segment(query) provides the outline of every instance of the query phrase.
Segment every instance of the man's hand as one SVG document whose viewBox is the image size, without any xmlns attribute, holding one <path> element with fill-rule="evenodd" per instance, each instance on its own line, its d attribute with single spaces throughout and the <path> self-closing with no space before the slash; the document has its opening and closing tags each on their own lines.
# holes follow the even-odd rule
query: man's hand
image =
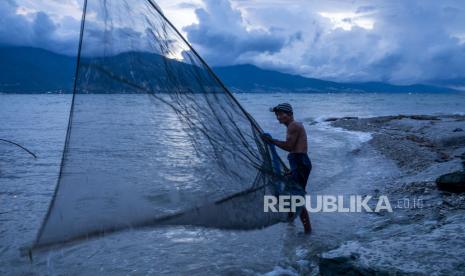
<svg viewBox="0 0 465 276">
<path fill-rule="evenodd" d="M 260 135 L 261 139 L 265 142 L 271 144 L 273 144 L 273 140 L 271 136 L 272 135 L 266 134 L 268 133 L 264 133 Z"/>
</svg>

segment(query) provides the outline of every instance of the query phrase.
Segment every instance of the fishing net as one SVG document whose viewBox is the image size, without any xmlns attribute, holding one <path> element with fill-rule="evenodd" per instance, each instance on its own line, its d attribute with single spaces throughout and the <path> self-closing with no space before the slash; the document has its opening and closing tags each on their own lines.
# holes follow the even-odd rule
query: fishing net
<svg viewBox="0 0 465 276">
<path fill-rule="evenodd" d="M 287 214 L 263 212 L 263 195 L 276 193 L 276 185 L 282 181 L 275 157 L 273 162 L 269 147 L 260 138 L 260 128 L 151 0 L 130 1 L 120 0 L 89 0 L 84 2 L 83 16 L 72 105 L 58 184 L 47 214 L 32 248 L 38 248 L 130 228 L 168 224 L 188 224 L 209 227 L 252 229 L 266 226 L 286 219 Z"/>
</svg>

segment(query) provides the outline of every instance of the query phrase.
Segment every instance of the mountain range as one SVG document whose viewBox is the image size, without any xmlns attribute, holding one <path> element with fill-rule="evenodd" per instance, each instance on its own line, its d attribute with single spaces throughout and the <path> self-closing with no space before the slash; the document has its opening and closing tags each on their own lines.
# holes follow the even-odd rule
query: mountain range
<svg viewBox="0 0 465 276">
<path fill-rule="evenodd" d="M 283 73 L 278 71 L 266 70 L 249 64 L 220 67 L 213 67 L 214 71 L 225 84 L 234 92 L 294 92 L 309 93 L 332 92 L 370 92 L 395 93 L 418 92 L 452 92 L 457 90 L 447 87 L 421 84 L 405 85 L 396 85 L 380 82 L 341 83 Z M 68 93 L 72 90 L 73 80 L 76 64 L 76 58 L 55 53 L 43 49 L 26 47 L 0 47 L 0 92 L 7 93 Z M 155 54 L 131 52 L 133 53 L 124 53 L 109 58 L 112 67 L 122 72 L 129 57 L 134 58 L 136 54 L 139 59 L 151 64 L 162 64 L 163 58 Z M 173 60 L 168 61 L 176 68 L 190 65 Z M 141 70 L 140 75 L 147 76 L 147 71 Z M 131 73 L 137 75 L 137 71 Z"/>
</svg>

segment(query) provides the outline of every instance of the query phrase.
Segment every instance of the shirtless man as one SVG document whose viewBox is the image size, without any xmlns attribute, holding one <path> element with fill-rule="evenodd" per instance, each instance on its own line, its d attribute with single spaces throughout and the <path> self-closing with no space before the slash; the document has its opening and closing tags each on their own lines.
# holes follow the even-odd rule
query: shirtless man
<svg viewBox="0 0 465 276">
<path fill-rule="evenodd" d="M 305 191 L 305 189 L 312 166 L 311 162 L 307 154 L 308 147 L 307 144 L 307 137 L 305 129 L 302 123 L 295 121 L 293 117 L 293 111 L 292 106 L 288 103 L 282 103 L 270 109 L 270 111 L 274 112 L 279 123 L 284 124 L 287 128 L 287 132 L 286 141 L 281 141 L 273 139 L 266 135 L 262 136 L 266 142 L 273 144 L 282 149 L 289 152 L 288 157 L 290 168 L 290 175 L 291 180 L 301 185 Z M 309 216 L 306 208 L 302 208 L 300 215 L 300 218 L 304 227 L 305 233 L 311 233 L 311 226 Z"/>
</svg>

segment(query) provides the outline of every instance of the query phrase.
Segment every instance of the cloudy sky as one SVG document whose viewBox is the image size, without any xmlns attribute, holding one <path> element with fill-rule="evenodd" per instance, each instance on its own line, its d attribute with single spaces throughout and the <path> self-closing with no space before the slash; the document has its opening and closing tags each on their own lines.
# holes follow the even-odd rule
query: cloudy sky
<svg viewBox="0 0 465 276">
<path fill-rule="evenodd" d="M 166 15 L 206 60 L 213 66 L 249 63 L 265 68 L 312 77 L 340 81 L 382 81 L 400 84 L 424 82 L 438 82 L 450 79 L 465 79 L 465 3 L 460 0 L 411 0 L 361 1 L 330 0 L 322 1 L 300 0 L 156 0 Z M 35 46 L 62 53 L 75 53 L 83 0 L 0 0 L 0 44 Z M 88 0 L 93 3 L 99 0 Z"/>
</svg>

